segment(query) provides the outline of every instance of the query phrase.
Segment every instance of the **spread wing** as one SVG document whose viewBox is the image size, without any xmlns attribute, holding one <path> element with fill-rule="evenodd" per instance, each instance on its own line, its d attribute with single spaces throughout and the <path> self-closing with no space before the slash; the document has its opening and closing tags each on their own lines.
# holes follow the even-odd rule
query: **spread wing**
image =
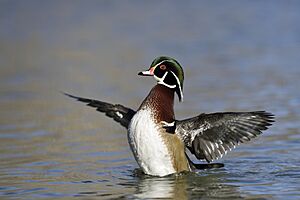
<svg viewBox="0 0 300 200">
<path fill-rule="evenodd" d="M 88 106 L 95 107 L 97 111 L 105 113 L 108 117 L 112 118 L 126 128 L 128 128 L 129 123 L 133 116 L 136 112 L 133 110 L 129 108 L 123 106 L 119 104 L 112 104 L 104 102 L 97 100 L 79 97 L 64 93 L 65 95 L 75 99 L 82 102 L 86 103 Z"/>
<path fill-rule="evenodd" d="M 254 112 L 236 112 L 201 114 L 199 116 L 180 121 L 177 120 L 175 133 L 183 140 L 187 148 L 199 159 L 205 159 L 208 163 L 219 158 L 236 146 L 246 141 L 249 141 L 262 133 L 262 131 L 267 129 L 274 120 L 274 115 L 263 111 L 256 111 Z"/>
</svg>

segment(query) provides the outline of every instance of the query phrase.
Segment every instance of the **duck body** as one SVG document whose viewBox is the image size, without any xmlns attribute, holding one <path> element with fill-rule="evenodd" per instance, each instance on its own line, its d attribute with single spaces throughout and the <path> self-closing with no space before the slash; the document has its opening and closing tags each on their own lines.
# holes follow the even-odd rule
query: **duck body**
<svg viewBox="0 0 300 200">
<path fill-rule="evenodd" d="M 161 176 L 190 170 L 190 166 L 186 157 L 184 148 L 185 148 L 184 144 L 177 135 L 168 133 L 164 126 L 167 122 L 168 124 L 174 122 L 174 115 L 173 106 L 174 92 L 170 92 L 169 89 L 162 85 L 156 85 L 151 91 L 131 120 L 128 130 L 128 140 L 136 161 L 146 174 Z"/>
<path fill-rule="evenodd" d="M 160 127 L 154 123 L 153 115 L 150 110 L 146 109 L 142 109 L 137 112 L 134 116 L 130 124 L 128 132 L 128 140 L 133 153 L 136 160 L 139 165 L 146 174 L 154 175 L 159 176 L 163 176 L 174 173 L 176 172 L 172 162 L 173 160 L 166 144 L 163 137 L 163 133 Z"/>
<path fill-rule="evenodd" d="M 138 164 L 145 174 L 156 176 L 164 176 L 185 171 L 192 171 L 198 169 L 203 169 L 218 168 L 224 166 L 222 163 L 210 163 L 220 158 L 238 145 L 258 136 L 274 122 L 274 115 L 264 111 L 242 112 L 227 112 L 211 113 L 207 114 L 203 113 L 197 116 L 182 120 L 176 120 L 174 113 L 174 94 L 177 93 L 179 101 L 182 101 L 183 95 L 183 83 L 184 75 L 182 67 L 175 59 L 164 56 L 160 56 L 155 59 L 148 70 L 140 72 L 139 75 L 146 76 L 152 76 L 157 80 L 157 84 L 153 87 L 148 95 L 137 110 L 132 109 L 119 104 L 113 104 L 97 100 L 74 96 L 66 93 L 64 94 L 97 109 L 97 111 L 104 113 L 127 129 L 128 141 L 134 156 Z M 199 160 L 205 160 L 209 164 L 196 164 L 192 162 L 187 155 L 186 149 Z"/>
</svg>

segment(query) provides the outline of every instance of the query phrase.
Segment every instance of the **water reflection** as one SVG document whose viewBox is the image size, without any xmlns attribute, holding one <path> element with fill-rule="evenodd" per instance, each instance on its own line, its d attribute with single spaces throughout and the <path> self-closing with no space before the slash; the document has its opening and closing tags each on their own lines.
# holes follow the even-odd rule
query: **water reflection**
<svg viewBox="0 0 300 200">
<path fill-rule="evenodd" d="M 226 179 L 228 175 L 224 169 L 209 170 L 201 171 L 194 173 L 189 172 L 178 175 L 172 175 L 165 177 L 154 177 L 146 175 L 139 169 L 135 169 L 133 172 L 131 171 L 124 177 L 118 177 L 119 182 L 116 187 L 117 190 L 106 190 L 102 187 L 97 188 L 92 185 L 103 181 L 85 181 L 80 183 L 85 184 L 90 184 L 90 188 L 94 188 L 96 190 L 89 190 L 80 192 L 74 196 L 81 197 L 100 197 L 104 199 L 171 199 L 183 199 L 181 200 L 190 199 L 213 199 L 222 197 L 222 199 L 240 199 L 244 196 L 240 191 L 239 186 Z M 124 195 L 116 191 L 122 191 L 124 190 L 132 190 L 132 192 Z M 109 179 L 105 184 L 110 185 Z"/>
<path fill-rule="evenodd" d="M 223 170 L 211 170 L 210 172 L 204 171 L 200 171 L 196 173 L 185 173 L 178 175 L 173 175 L 165 177 L 152 177 L 144 175 L 139 175 L 137 183 L 137 188 L 134 197 L 142 199 L 185 199 L 198 198 L 211 199 L 221 197 L 225 199 L 237 199 L 242 198 L 237 186 L 232 185 L 224 183 L 225 178 L 226 174 L 221 171 Z"/>
<path fill-rule="evenodd" d="M 157 177 L 151 177 L 147 176 L 139 177 L 139 179 L 136 192 L 135 191 L 134 197 L 140 198 L 143 199 L 164 198 L 175 199 L 173 198 L 183 199 L 187 199 L 187 186 L 186 179 L 184 175 L 179 175 L 181 176 L 175 177 L 173 176 L 161 178 Z"/>
</svg>

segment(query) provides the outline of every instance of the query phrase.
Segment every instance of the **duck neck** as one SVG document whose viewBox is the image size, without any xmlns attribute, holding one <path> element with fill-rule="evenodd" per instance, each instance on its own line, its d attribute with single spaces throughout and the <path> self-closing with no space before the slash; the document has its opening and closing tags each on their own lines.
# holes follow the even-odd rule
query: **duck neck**
<svg viewBox="0 0 300 200">
<path fill-rule="evenodd" d="M 157 85 L 153 87 L 149 94 L 144 101 L 141 106 L 140 109 L 144 107 L 148 107 L 153 111 L 154 117 L 157 122 L 165 121 L 166 122 L 173 122 L 175 118 L 174 111 L 174 89 L 171 89 L 163 85 L 159 84 L 157 84 Z"/>
</svg>

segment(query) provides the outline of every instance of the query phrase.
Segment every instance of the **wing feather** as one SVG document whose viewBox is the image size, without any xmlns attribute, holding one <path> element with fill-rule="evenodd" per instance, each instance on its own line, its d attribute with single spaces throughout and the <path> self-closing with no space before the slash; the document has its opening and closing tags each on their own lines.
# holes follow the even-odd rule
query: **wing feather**
<svg viewBox="0 0 300 200">
<path fill-rule="evenodd" d="M 253 112 L 227 112 L 221 113 L 201 114 L 192 118 L 175 122 L 177 124 L 175 133 L 183 140 L 187 148 L 199 159 L 204 159 L 208 162 L 218 159 L 238 145 L 254 138 L 261 134 L 263 130 L 266 130 L 274 121 L 274 115 L 264 111 L 257 111 Z"/>
<path fill-rule="evenodd" d="M 96 108 L 97 111 L 105 113 L 106 115 L 107 116 L 114 119 L 115 121 L 120 123 L 120 124 L 126 128 L 128 128 L 128 126 L 133 116 L 136 112 L 133 110 L 122 105 L 118 104 L 112 104 L 105 102 L 97 100 L 79 97 L 73 95 L 67 94 L 69 93 L 64 93 L 65 95 L 75 99 L 82 102 L 86 103 L 88 106 Z"/>
</svg>

